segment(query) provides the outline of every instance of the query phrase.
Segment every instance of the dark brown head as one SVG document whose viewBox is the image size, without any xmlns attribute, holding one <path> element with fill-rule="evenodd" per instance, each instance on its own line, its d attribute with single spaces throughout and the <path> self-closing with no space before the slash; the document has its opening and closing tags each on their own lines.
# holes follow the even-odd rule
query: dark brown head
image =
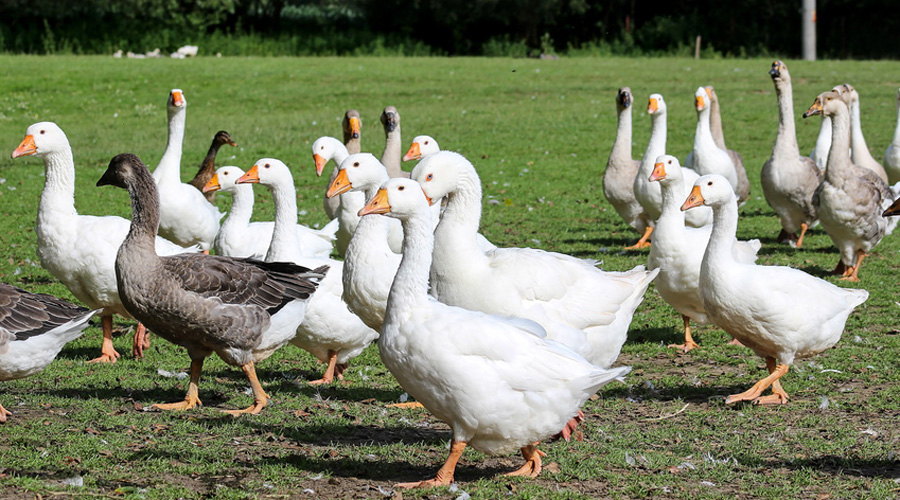
<svg viewBox="0 0 900 500">
<path fill-rule="evenodd" d="M 226 145 L 226 144 L 237 147 L 237 144 L 233 140 L 228 132 L 223 130 L 219 130 L 215 135 L 214 140 L 217 144 L 222 145 Z"/>
<path fill-rule="evenodd" d="M 96 185 L 101 186 L 110 185 L 122 188 L 127 190 L 129 184 L 133 184 L 134 180 L 140 175 L 142 171 L 149 175 L 146 165 L 142 162 L 138 156 L 130 153 L 123 153 L 117 155 L 111 159 L 107 169 Z"/>
<path fill-rule="evenodd" d="M 358 110 L 350 109 L 345 112 L 344 118 L 342 123 L 345 142 L 346 142 L 350 139 L 359 139 L 361 130 L 361 120 Z"/>
<path fill-rule="evenodd" d="M 623 87 L 619 89 L 617 94 L 616 101 L 617 105 L 620 110 L 625 109 L 631 106 L 633 102 L 633 95 L 629 87 Z"/>
<path fill-rule="evenodd" d="M 386 134 L 394 131 L 400 124 L 400 116 L 397 110 L 394 106 L 386 106 L 384 109 L 380 119 Z"/>
</svg>

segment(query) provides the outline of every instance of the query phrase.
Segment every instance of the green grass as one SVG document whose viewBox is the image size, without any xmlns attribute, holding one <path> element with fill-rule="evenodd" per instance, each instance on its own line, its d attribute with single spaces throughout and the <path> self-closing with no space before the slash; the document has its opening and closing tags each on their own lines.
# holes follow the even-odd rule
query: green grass
<svg viewBox="0 0 900 500">
<path fill-rule="evenodd" d="M 759 170 L 770 152 L 778 120 L 768 60 L 612 59 L 577 58 L 564 60 L 381 58 L 118 60 L 107 57 L 0 57 L 0 144 L 7 154 L 17 146 L 29 124 L 50 119 L 67 131 L 77 162 L 76 205 L 81 213 L 129 215 L 127 195 L 121 190 L 93 187 L 112 155 L 133 151 L 154 167 L 166 145 L 165 101 L 169 88 L 184 88 L 188 103 L 183 175 L 192 176 L 216 130 L 227 129 L 242 147 L 223 149 L 219 162 L 247 168 L 260 157 L 278 157 L 293 167 L 304 222 L 324 225 L 321 203 L 325 180 L 314 175 L 309 146 L 317 136 L 339 134 L 343 110 L 354 107 L 363 115 L 363 149 L 380 154 L 384 142 L 377 118 L 385 104 L 399 107 L 405 139 L 424 133 L 473 160 L 480 171 L 487 199 L 481 227 L 487 238 L 503 246 L 530 246 L 598 259 L 611 271 L 646 263 L 646 253 L 619 250 L 636 239 L 603 198 L 599 182 L 615 134 L 615 89 L 628 84 L 636 94 L 634 156 L 641 157 L 649 132 L 649 119 L 641 111 L 650 92 L 662 92 L 669 105 L 669 152 L 683 158 L 690 148 L 694 129 L 693 92 L 699 85 L 714 84 L 721 100 L 727 144 L 742 153 L 753 185 L 750 201 L 743 207 L 738 237 L 762 239 L 761 263 L 791 265 L 823 277 L 838 255 L 822 229 L 813 229 L 802 251 L 775 244 L 778 222 L 760 195 Z M 131 359 L 127 334 L 115 340 L 123 358 L 110 367 L 84 364 L 99 351 L 99 328 L 94 326 L 38 376 L 3 384 L 0 401 L 15 414 L 0 430 L 0 498 L 100 496 L 135 498 L 380 498 L 394 482 L 429 477 L 445 458 L 449 429 L 424 412 L 384 408 L 403 392 L 380 362 L 375 347 L 353 362 L 346 385 L 315 389 L 302 384 L 321 370 L 310 356 L 290 346 L 259 366 L 260 379 L 275 401 L 259 416 L 233 419 L 219 410 L 249 405 L 242 374 L 213 357 L 206 364 L 200 390 L 205 406 L 197 411 L 166 414 L 141 410 L 154 403 L 181 399 L 186 382 L 160 376 L 156 370 L 185 371 L 190 363 L 183 350 L 155 337 L 145 360 Z M 900 480 L 896 423 L 900 410 L 896 295 L 900 245 L 895 234 L 884 239 L 860 273 L 871 298 L 851 316 L 838 347 L 796 365 L 783 381 L 792 401 L 782 408 L 725 407 L 722 396 L 748 387 L 763 375 L 763 362 L 743 348 L 725 345 L 726 335 L 711 325 L 697 328 L 701 349 L 684 356 L 664 347 L 679 338 L 680 318 L 651 290 L 636 315 L 620 362 L 634 366 L 627 385 L 611 384 L 585 406 L 584 442 L 546 444 L 548 469 L 535 481 L 496 479 L 494 474 L 518 467 L 519 457 L 489 458 L 469 449 L 456 473 L 459 486 L 474 498 L 828 498 L 884 498 L 896 495 Z M 41 162 L 31 157 L 15 160 L 0 154 L 0 245 L 8 254 L 0 263 L 0 280 L 71 299 L 71 294 L 36 263 L 34 221 L 43 180 Z M 791 62 L 797 117 L 818 93 L 847 81 L 862 94 L 863 125 L 873 155 L 879 159 L 893 132 L 900 68 L 892 62 Z M 817 120 L 797 122 L 800 147 L 808 153 L 819 126 Z M 461 491 L 403 492 L 404 498 L 457 498 Z M 272 217 L 271 195 L 257 189 L 259 218 Z M 84 487 L 65 487 L 62 478 L 83 477 Z"/>
</svg>

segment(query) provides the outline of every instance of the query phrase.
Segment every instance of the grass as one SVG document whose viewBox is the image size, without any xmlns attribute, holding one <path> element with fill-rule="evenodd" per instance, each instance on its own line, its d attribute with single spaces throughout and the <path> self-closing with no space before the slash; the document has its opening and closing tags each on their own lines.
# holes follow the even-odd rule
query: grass
<svg viewBox="0 0 900 500">
<path fill-rule="evenodd" d="M 761 263 L 791 265 L 821 277 L 836 264 L 837 252 L 821 229 L 813 229 L 802 251 L 775 244 L 779 224 L 761 196 L 758 172 L 770 152 L 778 120 L 768 60 L 610 59 L 577 58 L 564 60 L 383 58 L 121 60 L 105 57 L 0 57 L 0 143 L 7 153 L 16 147 L 30 123 L 51 119 L 67 131 L 77 162 L 76 206 L 81 213 L 130 215 L 125 192 L 93 187 L 112 155 L 133 151 L 153 167 L 165 149 L 165 99 L 170 88 L 184 88 L 188 103 L 183 175 L 192 175 L 216 130 L 227 129 L 242 147 L 223 150 L 219 162 L 247 168 L 260 157 L 278 157 L 294 168 L 302 220 L 314 225 L 327 223 L 320 204 L 325 180 L 315 177 L 308 147 L 320 135 L 338 135 L 343 111 L 354 106 L 363 115 L 363 149 L 379 153 L 384 145 L 377 117 L 385 104 L 399 107 L 405 138 L 427 133 L 473 160 L 481 174 L 487 200 L 481 227 L 488 238 L 501 246 L 532 246 L 600 260 L 606 270 L 623 270 L 646 262 L 646 252 L 620 251 L 637 238 L 604 200 L 599 182 L 615 132 L 615 89 L 628 84 L 636 94 L 634 156 L 641 156 L 650 128 L 642 103 L 652 91 L 665 94 L 669 107 L 669 152 L 683 158 L 690 148 L 694 130 L 693 90 L 713 83 L 721 99 L 728 145 L 742 153 L 752 184 L 752 197 L 743 208 L 738 237 L 762 239 Z M 99 326 L 93 326 L 40 375 L 3 384 L 0 402 L 15 414 L 0 430 L 0 498 L 108 496 L 131 498 L 399 498 L 391 484 L 430 476 L 445 458 L 449 428 L 424 412 L 384 408 L 403 392 L 380 362 L 374 346 L 354 361 L 346 384 L 318 389 L 303 384 L 322 368 L 303 352 L 287 346 L 259 367 L 260 378 L 274 400 L 261 416 L 233 419 L 219 410 L 249 405 L 244 377 L 214 357 L 207 362 L 200 388 L 204 408 L 184 413 L 143 412 L 151 403 L 181 399 L 186 381 L 162 376 L 157 371 L 184 372 L 190 363 L 183 350 L 155 337 L 145 360 L 131 358 L 127 334 L 116 339 L 121 361 L 108 367 L 84 364 L 99 351 Z M 545 444 L 547 470 L 534 482 L 493 477 L 518 465 L 518 456 L 489 458 L 469 449 L 458 469 L 459 490 L 403 492 L 403 498 L 458 498 L 464 489 L 472 498 L 884 498 L 896 495 L 900 480 L 896 423 L 900 410 L 896 295 L 899 242 L 891 235 L 878 246 L 860 274 L 871 298 L 851 316 L 838 347 L 796 365 L 783 380 L 792 402 L 780 408 L 725 407 L 722 396 L 745 389 L 763 375 L 763 362 L 743 348 L 725 345 L 726 334 L 711 325 L 697 328 L 701 348 L 684 356 L 664 347 L 679 338 L 680 318 L 651 290 L 636 315 L 620 361 L 635 368 L 625 385 L 610 385 L 585 406 L 584 442 Z M 71 294 L 36 263 L 34 221 L 43 178 L 39 160 L 0 157 L 0 245 L 8 254 L 0 263 L 0 280 L 71 299 Z M 879 159 L 893 132 L 900 68 L 888 62 L 790 62 L 798 117 L 818 93 L 846 80 L 862 94 L 863 124 L 872 153 Z M 797 121 L 802 151 L 812 148 L 819 121 Z M 271 195 L 257 189 L 258 218 L 272 217 Z M 70 478 L 81 478 L 81 488 L 63 485 Z"/>
</svg>

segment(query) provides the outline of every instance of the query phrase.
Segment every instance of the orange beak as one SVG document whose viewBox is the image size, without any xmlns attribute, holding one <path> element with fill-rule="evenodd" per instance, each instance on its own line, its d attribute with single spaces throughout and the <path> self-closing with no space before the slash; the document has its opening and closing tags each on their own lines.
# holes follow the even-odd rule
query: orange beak
<svg viewBox="0 0 900 500">
<path fill-rule="evenodd" d="M 17 148 L 12 152 L 11 156 L 13 159 L 18 157 L 32 155 L 37 152 L 37 148 L 34 142 L 34 137 L 31 135 L 26 135 Z"/>
<path fill-rule="evenodd" d="M 363 208 L 359 210 L 358 215 L 362 216 L 370 214 L 384 214 L 390 212 L 391 207 L 388 201 L 388 197 L 386 189 L 380 188 L 376 194 Z"/>
<path fill-rule="evenodd" d="M 656 112 L 658 109 L 658 103 L 657 99 L 653 98 L 649 99 L 648 109 L 648 113 L 652 114 Z"/>
<path fill-rule="evenodd" d="M 420 146 L 417 142 L 413 142 L 407 152 L 403 158 L 403 162 L 404 161 L 416 160 L 422 157 L 421 153 Z"/>
<path fill-rule="evenodd" d="M 351 132 L 351 136 L 354 140 L 360 138 L 361 124 L 360 120 L 357 118 L 350 118 L 349 123 Z"/>
<path fill-rule="evenodd" d="M 681 208 L 682 211 L 685 211 L 691 208 L 697 207 L 703 205 L 704 200 L 700 191 L 700 186 L 694 186 L 689 196 Z"/>
<path fill-rule="evenodd" d="M 217 174 L 214 174 L 212 178 L 203 186 L 202 191 L 203 193 L 212 192 L 219 190 L 220 186 Z"/>
<path fill-rule="evenodd" d="M 705 106 L 705 102 L 703 97 L 701 96 L 695 96 L 695 106 L 697 111 L 698 111 L 702 110 Z"/>
<path fill-rule="evenodd" d="M 258 166 L 255 165 L 235 182 L 239 184 L 246 183 L 259 183 L 260 181 L 258 173 Z"/>
<path fill-rule="evenodd" d="M 812 105 L 802 116 L 805 118 L 816 115 L 821 114 L 823 110 L 822 101 L 818 96 Z"/>
<path fill-rule="evenodd" d="M 315 165 L 317 176 L 321 176 L 324 168 L 327 163 L 327 159 L 317 154 L 314 154 L 313 157 Z"/>
<path fill-rule="evenodd" d="M 329 198 L 342 194 L 348 191 L 352 188 L 352 184 L 349 180 L 347 174 L 346 169 L 341 169 L 329 187 L 326 193 L 326 197 Z"/>
<path fill-rule="evenodd" d="M 653 182 L 654 181 L 658 181 L 666 178 L 666 174 L 664 166 L 664 163 L 660 162 L 654 164 L 654 169 L 649 177 L 649 181 Z"/>
<path fill-rule="evenodd" d="M 182 93 L 175 91 L 177 92 L 172 92 L 172 97 L 173 103 L 176 107 L 180 107 L 184 105 L 185 101 Z"/>
</svg>

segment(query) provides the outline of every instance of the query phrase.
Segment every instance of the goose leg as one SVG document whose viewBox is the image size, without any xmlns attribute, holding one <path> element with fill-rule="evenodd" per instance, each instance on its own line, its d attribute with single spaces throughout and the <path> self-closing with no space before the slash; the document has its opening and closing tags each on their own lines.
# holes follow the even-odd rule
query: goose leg
<svg viewBox="0 0 900 500">
<path fill-rule="evenodd" d="M 184 410 L 191 409 L 202 404 L 198 396 L 198 385 L 202 368 L 204 362 L 204 358 L 200 358 L 191 360 L 189 388 L 184 400 L 176 403 L 160 404 L 155 404 L 151 407 L 162 410 Z"/>
<path fill-rule="evenodd" d="M 337 362 L 336 364 L 337 355 L 337 351 L 329 350 L 328 352 L 329 358 L 328 365 L 321 379 L 308 382 L 311 385 L 320 385 L 329 384 L 333 382 L 336 370 Z M 337 375 L 342 379 L 340 374 Z"/>
<path fill-rule="evenodd" d="M 557 434 L 552 437 L 553 441 L 554 440 L 561 438 L 568 442 L 580 423 L 584 421 L 584 416 L 583 411 L 579 410 L 575 417 L 574 417 L 568 421 L 563 429 Z M 580 441 L 581 440 L 576 435 L 576 439 Z"/>
<path fill-rule="evenodd" d="M 13 414 L 7 410 L 1 405 L 0 406 L 0 423 L 5 423 L 7 420 L 7 416 L 11 416 Z"/>
<path fill-rule="evenodd" d="M 683 320 L 684 324 L 684 328 L 685 344 L 671 344 L 667 346 L 670 348 L 674 348 L 679 349 L 683 352 L 686 353 L 695 348 L 697 348 L 700 346 L 693 340 L 690 325 L 690 319 L 688 316 L 682 315 Z"/>
<path fill-rule="evenodd" d="M 424 409 L 424 407 L 420 402 L 412 401 L 414 402 L 396 403 L 387 405 L 387 407 L 391 408 Z"/>
<path fill-rule="evenodd" d="M 625 248 L 625 250 L 629 250 L 642 249 L 651 246 L 651 244 L 649 241 L 651 235 L 654 229 L 653 226 L 648 225 L 645 229 L 644 233 L 640 239 L 633 245 Z"/>
<path fill-rule="evenodd" d="M 133 356 L 136 358 L 143 358 L 143 350 L 149 348 L 150 344 L 149 335 L 147 332 L 146 328 L 142 323 L 138 323 L 136 327 L 133 339 Z"/>
<path fill-rule="evenodd" d="M 266 405 L 267 407 L 268 396 L 263 389 L 256 375 L 254 363 L 251 361 L 241 367 L 244 373 L 250 382 L 254 398 L 254 404 L 247 408 L 242 410 L 229 410 L 225 412 L 235 416 L 246 413 L 255 414 L 259 414 Z"/>
<path fill-rule="evenodd" d="M 787 404 L 788 396 L 780 384 L 780 380 L 777 379 L 772 382 L 772 394 L 767 396 L 757 398 L 754 403 L 758 405 Z M 771 374 L 776 370 L 775 360 L 771 358 L 766 359 L 767 368 Z"/>
<path fill-rule="evenodd" d="M 740 401 L 748 401 L 757 400 L 763 391 L 775 382 L 781 377 L 788 372 L 788 365 L 776 365 L 770 375 L 761 380 L 748 390 L 742 393 L 728 396 L 726 399 L 726 404 L 731 404 Z M 774 358 L 766 358 L 767 366 L 770 362 L 774 364 Z"/>
<path fill-rule="evenodd" d="M 395 484 L 395 488 L 420 488 L 425 487 L 448 486 L 453 482 L 454 474 L 456 466 L 467 444 L 465 441 L 453 441 L 451 444 L 451 449 L 447 460 L 437 473 L 434 479 L 417 482 L 403 483 Z"/>
<path fill-rule="evenodd" d="M 101 356 L 91 360 L 87 363 L 115 363 L 120 356 L 120 354 L 115 350 L 112 339 L 112 316 L 102 316 L 102 322 L 103 340 L 101 350 Z"/>
<path fill-rule="evenodd" d="M 526 461 L 526 463 L 518 470 L 505 474 L 503 476 L 523 476 L 531 478 L 536 478 L 540 473 L 542 469 L 542 462 L 541 457 L 546 456 L 544 452 L 537 450 L 536 443 L 521 448 L 521 452 Z"/>
<path fill-rule="evenodd" d="M 733 338 L 725 345 L 733 345 L 740 346 L 744 346 L 744 344 L 742 342 L 735 338 Z"/>
<path fill-rule="evenodd" d="M 842 280 L 854 282 L 859 282 L 858 273 L 861 266 L 861 262 L 868 255 L 861 250 L 857 252 L 857 257 L 855 265 L 849 268 L 850 272 L 849 274 L 845 273 L 843 277 L 839 279 Z"/>
<path fill-rule="evenodd" d="M 800 234 L 796 242 L 796 248 L 800 248 L 802 247 L 803 239 L 808 229 L 809 225 L 806 223 L 801 223 L 801 229 Z"/>
</svg>

